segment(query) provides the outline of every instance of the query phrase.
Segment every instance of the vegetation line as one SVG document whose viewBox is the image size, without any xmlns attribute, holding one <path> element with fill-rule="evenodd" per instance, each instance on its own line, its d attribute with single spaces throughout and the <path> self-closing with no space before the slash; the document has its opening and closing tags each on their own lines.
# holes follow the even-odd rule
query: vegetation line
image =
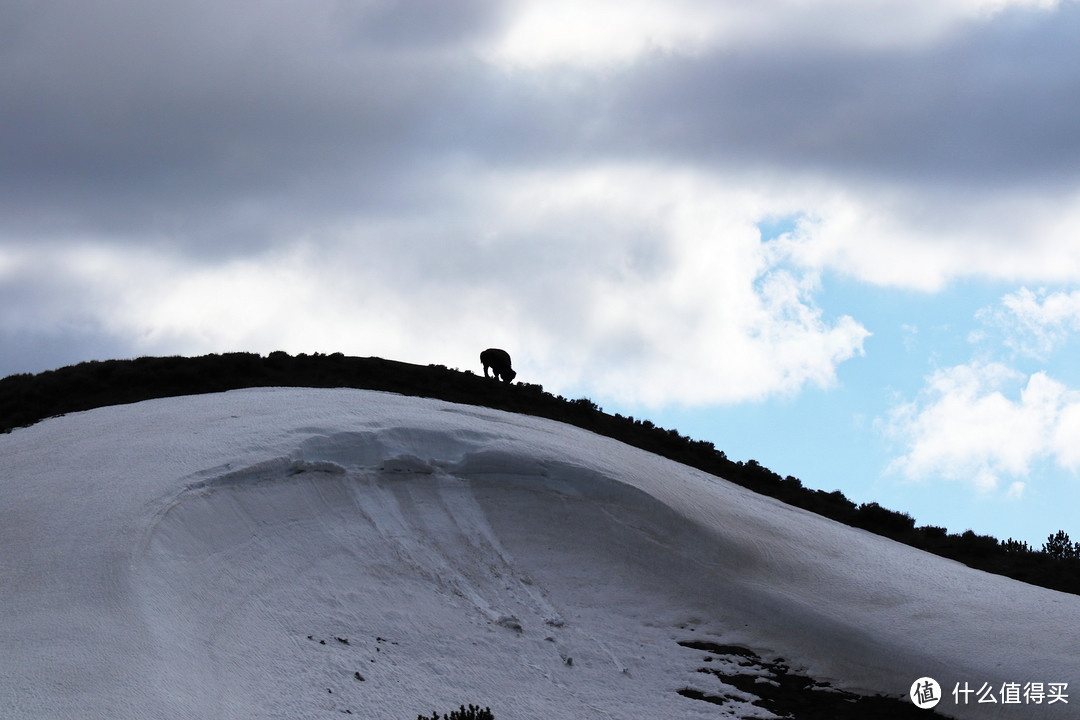
<svg viewBox="0 0 1080 720">
<path fill-rule="evenodd" d="M 35 375 L 23 374 L 0 379 L 0 432 L 8 432 L 57 415 L 156 398 L 217 392 L 248 387 L 345 387 L 386 391 L 475 405 L 558 420 L 601 434 L 682 463 L 801 508 L 984 570 L 1055 590 L 1080 594 L 1080 542 L 1073 542 L 1063 530 L 1051 536 L 1040 551 L 1010 538 L 1004 542 L 969 531 L 951 535 L 944 527 L 918 526 L 910 515 L 889 510 L 873 502 L 857 505 L 838 491 L 828 492 L 806 488 L 795 476 L 782 477 L 754 461 L 732 461 L 710 442 L 694 440 L 645 420 L 607 414 L 588 398 L 570 400 L 544 391 L 541 385 L 522 383 L 510 385 L 439 365 L 423 366 L 375 358 L 347 357 L 340 353 L 290 356 L 278 350 L 265 357 L 249 353 L 87 362 Z"/>
</svg>

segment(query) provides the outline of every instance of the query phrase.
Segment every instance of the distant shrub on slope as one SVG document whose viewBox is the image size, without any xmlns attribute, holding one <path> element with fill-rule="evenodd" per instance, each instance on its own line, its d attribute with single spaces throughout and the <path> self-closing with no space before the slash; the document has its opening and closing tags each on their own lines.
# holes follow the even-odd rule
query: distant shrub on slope
<svg viewBox="0 0 1080 720">
<path fill-rule="evenodd" d="M 457 710 L 451 711 L 449 715 L 440 716 L 436 711 L 430 717 L 421 715 L 416 720 L 493 720 L 493 715 L 489 708 L 480 709 L 479 706 L 469 704 L 468 708 L 462 706 Z"/>
</svg>

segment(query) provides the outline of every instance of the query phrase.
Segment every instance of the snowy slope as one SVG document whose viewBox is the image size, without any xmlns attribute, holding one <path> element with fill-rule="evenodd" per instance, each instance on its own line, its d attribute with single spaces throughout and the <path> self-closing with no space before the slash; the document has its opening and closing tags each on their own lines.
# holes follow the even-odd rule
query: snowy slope
<svg viewBox="0 0 1080 720">
<path fill-rule="evenodd" d="M 725 708 L 678 695 L 682 687 L 752 700 L 702 672 L 703 653 L 678 643 L 695 640 L 741 645 L 842 688 L 901 696 L 919 676 L 933 675 L 948 692 L 956 683 L 1069 682 L 1078 695 L 1069 705 L 954 705 L 950 696 L 938 709 L 963 718 L 1069 718 L 1080 704 L 1080 599 L 976 571 L 776 502 L 700 472 L 567 425 L 480 408 L 357 390 L 261 389 L 151 401 L 56 418 L 0 438 L 0 718 L 289 718 L 328 717 L 401 718 L 471 703 L 491 706 L 497 719 L 770 717 L 768 712 L 731 698 Z"/>
</svg>

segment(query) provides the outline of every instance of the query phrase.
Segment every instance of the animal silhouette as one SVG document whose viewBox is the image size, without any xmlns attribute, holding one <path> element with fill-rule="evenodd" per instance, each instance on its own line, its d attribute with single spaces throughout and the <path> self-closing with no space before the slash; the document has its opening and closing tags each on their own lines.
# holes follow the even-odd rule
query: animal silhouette
<svg viewBox="0 0 1080 720">
<path fill-rule="evenodd" d="M 493 377 L 507 383 L 511 382 L 516 376 L 516 372 L 512 369 L 510 356 L 506 351 L 495 348 L 490 348 L 480 353 L 480 359 L 484 369 L 485 377 Z M 493 375 L 488 374 L 489 369 L 492 371 Z"/>
</svg>

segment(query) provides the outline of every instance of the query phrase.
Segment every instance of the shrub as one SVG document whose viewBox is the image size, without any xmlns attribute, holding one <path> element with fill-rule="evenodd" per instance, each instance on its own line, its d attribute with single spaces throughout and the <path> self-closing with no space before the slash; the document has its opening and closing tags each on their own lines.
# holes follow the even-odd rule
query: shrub
<svg viewBox="0 0 1080 720">
<path fill-rule="evenodd" d="M 594 402 L 588 398 L 584 397 L 571 401 L 573 406 L 589 412 L 600 412 L 600 407 Z"/>
<path fill-rule="evenodd" d="M 999 544 L 997 539 L 991 536 L 979 535 L 969 529 L 960 535 L 956 544 L 958 554 L 959 552 L 966 562 L 973 558 L 984 557 L 993 553 L 997 550 Z"/>
<path fill-rule="evenodd" d="M 882 535 L 891 536 L 902 535 L 914 529 L 914 518 L 907 514 L 887 509 L 874 502 L 859 504 L 856 522 L 857 526 L 867 529 Z"/>
<path fill-rule="evenodd" d="M 482 709 L 475 705 L 470 704 L 468 707 L 462 706 L 457 710 L 451 711 L 448 715 L 440 716 L 436 711 L 430 717 L 421 715 L 416 720 L 493 720 L 493 715 L 488 707 Z"/>
</svg>

